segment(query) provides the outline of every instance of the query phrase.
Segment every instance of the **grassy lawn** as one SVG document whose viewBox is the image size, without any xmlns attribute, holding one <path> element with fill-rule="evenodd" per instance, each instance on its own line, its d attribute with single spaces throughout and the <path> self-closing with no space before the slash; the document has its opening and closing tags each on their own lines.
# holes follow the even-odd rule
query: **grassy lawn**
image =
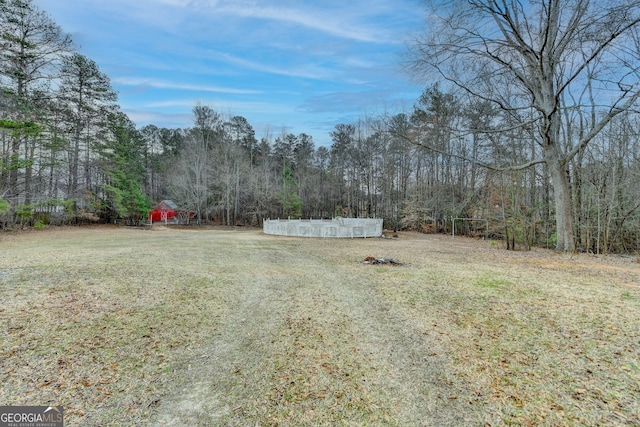
<svg viewBox="0 0 640 427">
<path fill-rule="evenodd" d="M 396 239 L 301 239 L 263 235 L 259 229 L 94 228 L 55 228 L 0 236 L 0 405 L 64 405 L 67 426 L 144 425 L 330 426 L 557 425 L 569 426 L 640 425 L 640 263 L 634 258 L 558 254 L 551 251 L 510 252 L 484 241 L 437 235 L 402 234 Z M 393 258 L 403 266 L 369 265 L 361 262 L 368 256 Z"/>
</svg>

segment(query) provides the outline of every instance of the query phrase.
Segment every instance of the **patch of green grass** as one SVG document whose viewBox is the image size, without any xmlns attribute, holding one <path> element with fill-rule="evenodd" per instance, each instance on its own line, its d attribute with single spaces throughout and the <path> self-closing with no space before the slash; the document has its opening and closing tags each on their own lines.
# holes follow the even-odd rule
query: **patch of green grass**
<svg viewBox="0 0 640 427">
<path fill-rule="evenodd" d="M 640 299 L 640 292 L 634 292 L 627 290 L 623 292 L 621 296 L 622 300 L 631 302 L 632 301 L 639 301 Z"/>
<path fill-rule="evenodd" d="M 491 289 L 502 289 L 511 286 L 513 283 L 509 280 L 500 277 L 487 275 L 483 276 L 477 278 L 473 280 L 472 284 L 477 287 Z"/>
</svg>

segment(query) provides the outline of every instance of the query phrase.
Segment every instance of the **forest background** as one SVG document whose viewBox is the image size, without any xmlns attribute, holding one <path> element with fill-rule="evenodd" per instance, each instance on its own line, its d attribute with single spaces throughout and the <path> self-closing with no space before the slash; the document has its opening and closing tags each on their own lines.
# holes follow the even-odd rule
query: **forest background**
<svg viewBox="0 0 640 427">
<path fill-rule="evenodd" d="M 540 6 L 533 26 L 519 24 L 524 10 L 502 11 L 496 2 L 463 2 L 468 10 L 498 22 L 498 38 L 481 37 L 477 53 L 466 38 L 463 50 L 450 33 L 448 39 L 437 42 L 427 37 L 418 39 L 408 61 L 416 75 L 430 66 L 439 70 L 441 78 L 426 78 L 425 90 L 410 112 L 362 117 L 354 123 L 337 124 L 331 134 L 331 146 L 317 146 L 309 134 L 266 134 L 260 139 L 244 116 L 223 114 L 206 105 L 193 105 L 193 126 L 187 129 L 168 129 L 150 125 L 139 128 L 120 110 L 117 95 L 95 62 L 76 51 L 71 38 L 44 12 L 27 0 L 0 0 L 0 227 L 7 230 L 19 227 L 98 222 L 145 223 L 150 208 L 163 199 L 171 199 L 181 208 L 195 213 L 195 222 L 234 225 L 260 225 L 265 218 L 326 218 L 341 216 L 384 218 L 386 229 L 407 229 L 428 232 L 451 232 L 453 218 L 466 218 L 457 222 L 457 232 L 485 236 L 505 241 L 507 249 L 527 249 L 535 245 L 601 253 L 636 253 L 640 248 L 640 145 L 638 137 L 637 81 L 638 4 L 629 1 L 597 6 L 577 0 L 566 9 L 577 13 L 562 16 L 561 1 L 530 2 Z M 540 106 L 527 81 L 540 81 L 525 64 L 520 70 L 515 54 L 539 53 L 542 71 L 547 64 L 547 46 L 571 52 L 553 64 L 549 72 L 555 103 Z M 473 79 L 447 72 L 436 59 L 443 52 L 460 55 L 462 50 L 505 66 L 516 78 L 502 79 L 501 69 L 481 67 L 485 62 L 468 62 Z M 570 245 L 558 241 L 557 183 L 565 179 L 569 197 Z M 547 129 L 553 130 L 554 142 L 570 154 L 559 159 L 560 178 L 548 158 Z M 470 19 L 479 16 L 450 9 L 442 23 L 456 29 L 452 16 Z M 541 42 L 540 34 L 551 34 L 550 27 L 558 33 L 557 44 Z M 601 54 L 623 35 L 628 35 L 609 58 Z M 602 64 L 613 58 L 619 73 L 603 72 Z M 528 40 L 509 39 L 523 30 Z M 602 109 L 602 88 L 610 89 Z M 563 74 L 574 65 L 576 74 Z M 513 49 L 503 57 L 507 43 Z"/>
</svg>

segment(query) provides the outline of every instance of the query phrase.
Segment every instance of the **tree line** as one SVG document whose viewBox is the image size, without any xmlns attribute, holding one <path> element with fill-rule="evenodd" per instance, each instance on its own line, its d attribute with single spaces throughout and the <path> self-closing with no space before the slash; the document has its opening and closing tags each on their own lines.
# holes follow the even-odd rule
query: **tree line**
<svg viewBox="0 0 640 427">
<path fill-rule="evenodd" d="M 169 129 L 150 125 L 139 128 L 120 110 L 116 93 L 95 62 L 77 52 L 70 37 L 29 0 L 0 0 L 0 225 L 5 229 L 61 223 L 109 222 L 145 223 L 149 208 L 165 198 L 194 213 L 194 222 L 233 225 L 260 225 L 265 218 L 325 218 L 343 216 L 383 218 L 387 229 L 455 233 L 502 239 L 508 249 L 529 249 L 532 245 L 600 253 L 637 251 L 640 247 L 640 148 L 638 140 L 637 79 L 633 71 L 638 50 L 630 52 L 637 25 L 635 2 L 621 2 L 609 7 L 576 0 L 563 9 L 557 0 L 537 2 L 439 2 L 449 7 L 428 33 L 415 41 L 411 63 L 414 74 L 425 73 L 426 88 L 411 111 L 362 117 L 355 122 L 335 125 L 329 146 L 316 146 L 311 135 L 266 132 L 260 138 L 245 117 L 222 114 L 206 105 L 195 105 L 190 129 Z M 498 33 L 486 33 L 473 27 L 491 20 L 498 25 Z"/>
</svg>

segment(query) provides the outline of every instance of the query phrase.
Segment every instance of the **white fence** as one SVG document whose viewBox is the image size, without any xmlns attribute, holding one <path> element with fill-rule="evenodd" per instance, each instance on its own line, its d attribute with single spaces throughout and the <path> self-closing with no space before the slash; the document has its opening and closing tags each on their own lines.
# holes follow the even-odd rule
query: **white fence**
<svg viewBox="0 0 640 427">
<path fill-rule="evenodd" d="M 357 238 L 378 237 L 382 236 L 382 230 L 383 220 L 376 218 L 336 218 L 329 220 L 312 220 L 294 219 L 282 220 L 278 219 L 274 220 L 265 220 L 263 224 L 263 230 L 265 234 L 303 237 L 340 238 Z"/>
</svg>

